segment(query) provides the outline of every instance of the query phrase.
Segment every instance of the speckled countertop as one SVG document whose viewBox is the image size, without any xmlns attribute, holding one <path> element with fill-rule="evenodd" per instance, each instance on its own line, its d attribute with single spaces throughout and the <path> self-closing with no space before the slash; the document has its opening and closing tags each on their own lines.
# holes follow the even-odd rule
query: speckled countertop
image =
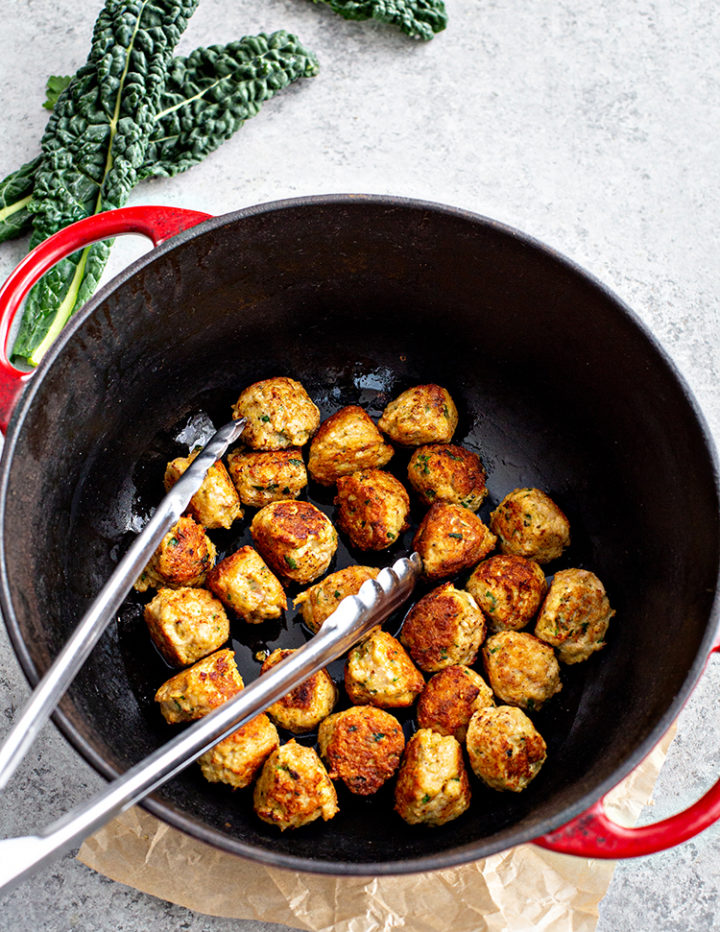
<svg viewBox="0 0 720 932">
<path fill-rule="evenodd" d="M 720 15 L 715 1 L 579 0 L 542 5 L 510 0 L 448 0 L 450 28 L 428 44 L 417 44 L 383 26 L 347 23 L 306 0 L 201 0 L 179 50 L 284 27 L 296 33 L 321 59 L 321 74 L 277 96 L 225 146 L 186 175 L 136 188 L 130 203 L 168 203 L 217 213 L 285 196 L 344 191 L 399 194 L 458 205 L 518 227 L 565 253 L 615 290 L 654 331 L 694 391 L 716 438 L 720 437 L 720 394 L 718 387 L 720 276 L 717 247 L 720 236 L 720 143 Z M 100 0 L 5 0 L 2 9 L 4 43 L 0 64 L 0 177 L 35 154 L 47 114 L 41 107 L 46 75 L 72 71 L 84 61 Z M 0 928 L 14 930 L 240 929 L 255 932 L 271 927 L 260 923 L 208 919 L 110 882 L 67 857 L 24 885 L 1 904 Z M 600 908 L 599 932 L 679 930 L 705 932 L 720 925 L 720 825 L 673 851 L 620 864 Z M 697 799 L 720 773 L 720 662 L 715 658 L 686 707 L 646 819 L 666 816 Z M 1 834 L 28 832 L 100 786 L 101 780 L 48 725 L 0 806 Z M 0 629 L 0 721 L 9 721 L 28 691 L 4 632 Z M 146 247 L 129 238 L 116 243 L 107 274 L 115 274 Z M 25 241 L 0 246 L 0 276 L 4 277 L 25 252 Z"/>
</svg>

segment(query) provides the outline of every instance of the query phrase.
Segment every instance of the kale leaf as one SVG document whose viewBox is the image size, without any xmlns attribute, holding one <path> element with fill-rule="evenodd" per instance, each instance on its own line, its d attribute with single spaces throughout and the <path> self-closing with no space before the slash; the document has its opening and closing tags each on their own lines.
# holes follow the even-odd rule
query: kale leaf
<svg viewBox="0 0 720 932">
<path fill-rule="evenodd" d="M 0 243 L 28 232 L 31 225 L 31 216 L 28 209 L 32 194 L 35 177 L 41 161 L 41 155 L 23 165 L 0 182 Z"/>
<path fill-rule="evenodd" d="M 328 5 L 333 11 L 350 20 L 366 20 L 372 18 L 398 27 L 408 36 L 426 41 L 432 39 L 434 34 L 446 29 L 448 18 L 443 0 L 314 0 Z"/>
<path fill-rule="evenodd" d="M 100 211 L 122 206 L 138 179 L 161 98 L 173 50 L 199 0 L 107 0 L 94 26 L 92 45 L 87 63 L 81 67 L 68 87 L 59 95 L 42 139 L 42 162 L 36 172 L 30 209 L 33 215 L 31 248 L 66 225 Z M 13 354 L 36 365 L 76 307 L 89 298 L 97 285 L 112 244 L 106 241 L 88 247 L 57 264 L 30 292 Z"/>
<path fill-rule="evenodd" d="M 67 75 L 63 76 L 52 75 L 48 79 L 46 86 L 46 99 L 42 106 L 49 110 L 53 110 L 61 93 L 65 90 L 72 80 L 72 76 Z"/>
</svg>

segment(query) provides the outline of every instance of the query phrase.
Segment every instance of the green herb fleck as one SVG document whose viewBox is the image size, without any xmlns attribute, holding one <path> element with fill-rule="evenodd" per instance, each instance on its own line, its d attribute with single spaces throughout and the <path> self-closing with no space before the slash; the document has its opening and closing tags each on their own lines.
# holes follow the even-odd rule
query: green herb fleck
<svg viewBox="0 0 720 932">
<path fill-rule="evenodd" d="M 462 540 L 464 539 L 462 533 L 450 532 L 448 536 L 455 539 Z"/>
<path fill-rule="evenodd" d="M 285 555 L 284 558 L 285 562 L 289 568 L 294 570 L 297 569 L 297 563 L 295 559 L 289 555 Z"/>
</svg>

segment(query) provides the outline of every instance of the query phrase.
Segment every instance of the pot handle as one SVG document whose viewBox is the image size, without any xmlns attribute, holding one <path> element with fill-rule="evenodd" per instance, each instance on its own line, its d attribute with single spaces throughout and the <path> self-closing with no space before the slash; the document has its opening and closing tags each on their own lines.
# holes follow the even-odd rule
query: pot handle
<svg viewBox="0 0 720 932">
<path fill-rule="evenodd" d="M 592 805 L 588 810 L 554 831 L 534 840 L 534 844 L 553 851 L 589 858 L 615 859 L 649 855 L 672 847 L 689 839 L 710 826 L 720 818 L 720 779 L 701 798 L 687 809 L 656 823 L 634 828 L 621 826 L 611 820 L 605 812 L 602 798 Z M 720 634 L 710 653 L 720 653 Z"/>
<path fill-rule="evenodd" d="M 62 229 L 42 242 L 23 259 L 0 288 L 0 432 L 5 433 L 13 409 L 24 385 L 33 373 L 15 368 L 8 360 L 7 345 L 11 325 L 29 290 L 54 264 L 76 251 L 101 240 L 125 234 L 139 234 L 148 237 L 156 247 L 178 233 L 210 218 L 210 214 L 186 209 L 150 205 L 127 207 L 100 213 L 81 220 Z"/>
</svg>

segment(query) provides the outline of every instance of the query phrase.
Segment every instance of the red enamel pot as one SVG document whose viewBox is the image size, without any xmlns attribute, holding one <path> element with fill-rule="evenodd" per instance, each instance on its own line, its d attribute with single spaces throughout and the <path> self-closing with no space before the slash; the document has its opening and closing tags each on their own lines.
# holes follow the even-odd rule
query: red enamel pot
<svg viewBox="0 0 720 932">
<path fill-rule="evenodd" d="M 343 404 L 360 403 L 375 417 L 389 399 L 411 384 L 433 381 L 447 386 L 461 410 L 457 441 L 479 452 L 488 470 L 489 499 L 481 517 L 515 486 L 537 486 L 548 492 L 571 518 L 573 546 L 547 573 L 566 566 L 585 566 L 601 576 L 616 612 L 605 649 L 585 663 L 563 668 L 563 690 L 534 717 L 548 744 L 548 763 L 522 794 L 499 794 L 473 783 L 473 805 L 462 818 L 437 829 L 407 826 L 393 814 L 390 787 L 368 800 L 341 794 L 341 814 L 331 822 L 280 835 L 255 819 L 248 794 L 208 784 L 192 766 L 144 803 L 159 818 L 224 850 L 294 869 L 355 874 L 401 873 L 459 864 L 527 841 L 583 856 L 615 858 L 651 853 L 688 839 L 720 817 L 720 781 L 692 808 L 657 824 L 629 831 L 605 816 L 601 799 L 647 755 L 674 720 L 713 651 L 718 650 L 719 483 L 711 436 L 688 388 L 651 335 L 617 297 L 567 259 L 513 229 L 461 210 L 389 197 L 333 196 L 278 202 L 218 217 L 164 208 L 128 208 L 81 221 L 37 247 L 0 291 L 3 348 L 12 316 L 32 283 L 58 258 L 101 238 L 132 232 L 148 235 L 158 247 L 112 281 L 73 318 L 31 379 L 0 359 L 6 439 L 0 471 L 0 601 L 14 648 L 31 685 L 46 669 L 126 546 L 137 511 L 158 500 L 164 463 L 178 452 L 177 431 L 198 413 L 223 423 L 240 389 L 256 380 L 283 373 L 301 380 L 326 416 Z M 153 706 L 152 693 L 170 672 L 149 645 L 138 604 L 130 604 L 102 638 L 53 718 L 78 751 L 108 779 L 123 771 L 168 739 L 170 732 Z M 258 675 L 257 647 L 295 646 L 307 636 L 290 611 L 284 621 L 252 631 L 233 625 L 233 644 L 245 679 Z M 247 539 L 246 524 L 218 542 L 223 553 Z M 310 497 L 332 515 L 332 497 L 311 487 Z M 378 560 L 388 562 L 408 544 L 407 538 Z M 358 557 L 341 548 L 336 569 Z"/>
</svg>

